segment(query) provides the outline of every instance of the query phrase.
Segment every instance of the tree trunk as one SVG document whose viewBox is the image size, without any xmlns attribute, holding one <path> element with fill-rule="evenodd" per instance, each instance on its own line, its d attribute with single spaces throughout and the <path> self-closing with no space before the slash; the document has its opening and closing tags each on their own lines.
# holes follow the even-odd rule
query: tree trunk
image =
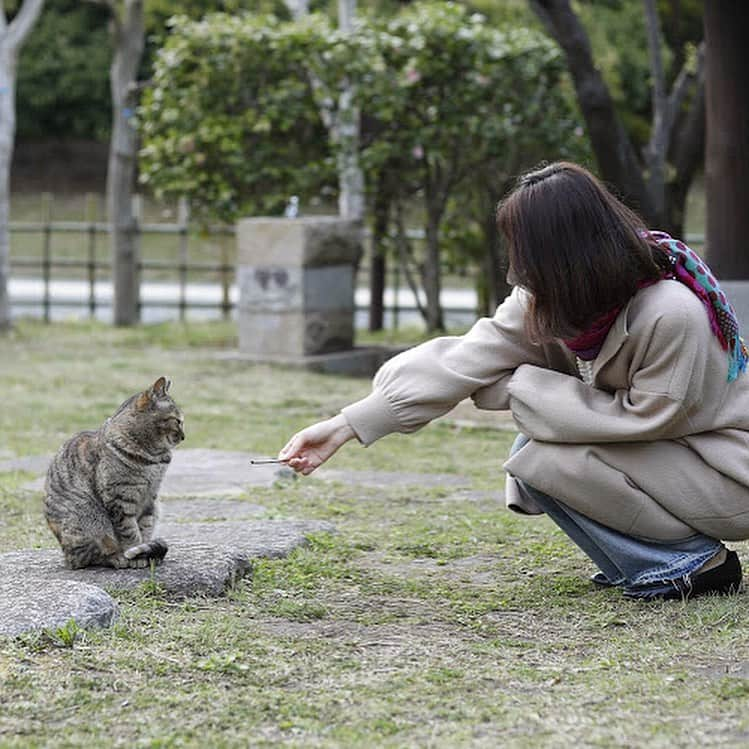
<svg viewBox="0 0 749 749">
<path fill-rule="evenodd" d="M 348 83 L 340 96 L 337 128 L 340 148 L 338 165 L 339 173 L 339 212 L 342 217 L 356 221 L 363 221 L 365 212 L 364 179 L 359 163 L 360 114 L 354 103 L 354 88 Z M 339 28 L 347 33 L 352 31 L 356 16 L 357 0 L 338 0 L 338 14 Z"/>
<path fill-rule="evenodd" d="M 0 5 L 0 332 L 6 331 L 11 327 L 12 319 L 9 295 L 10 267 L 10 171 L 15 137 L 16 117 L 15 104 L 16 68 L 19 51 L 38 18 L 43 6 L 43 0 L 25 0 L 17 12 L 12 22 L 8 24 L 3 7 Z"/>
<path fill-rule="evenodd" d="M 384 293 L 386 282 L 387 263 L 386 259 L 385 244 L 389 223 L 390 195 L 387 188 L 386 181 L 383 175 L 379 181 L 377 192 L 375 196 L 371 250 L 369 286 L 370 295 L 369 310 L 369 331 L 375 331 L 382 330 L 384 326 Z"/>
<path fill-rule="evenodd" d="M 436 211 L 434 206 L 427 205 L 426 244 L 426 255 L 422 269 L 422 281 L 426 298 L 426 322 L 428 333 L 444 330 L 444 323 L 440 298 L 441 294 L 441 271 L 439 239 L 440 212 Z"/>
<path fill-rule="evenodd" d="M 510 288 L 506 281 L 506 263 L 502 253 L 501 240 L 497 227 L 494 210 L 485 212 L 484 233 L 486 243 L 485 270 L 486 297 L 484 306 L 481 312 L 486 315 L 493 315 L 497 307 L 509 292 Z M 492 206 L 496 206 L 495 194 L 489 194 L 488 198 Z"/>
<path fill-rule="evenodd" d="M 364 178 L 359 163 L 360 114 L 354 103 L 354 89 L 348 85 L 340 95 L 338 102 L 338 111 L 335 117 L 328 108 L 321 107 L 321 118 L 332 140 L 338 147 L 339 215 L 344 218 L 363 222 L 365 211 Z M 357 0 L 338 0 L 338 16 L 339 28 L 345 32 L 351 32 L 356 18 Z M 309 0 L 285 0 L 285 4 L 295 21 L 299 20 L 309 13 Z M 312 88 L 317 88 L 319 84 L 312 76 Z"/>
<path fill-rule="evenodd" d="M 337 122 L 339 149 L 338 163 L 339 181 L 339 212 L 342 218 L 358 221 L 364 221 L 364 181 L 358 158 L 359 142 L 359 126 L 360 118 L 358 110 L 353 103 L 353 89 L 348 87 L 341 94 L 339 102 L 338 124 Z"/>
<path fill-rule="evenodd" d="M 665 80 L 661 52 L 661 31 L 655 0 L 644 0 L 652 82 L 652 128 L 650 140 L 646 149 L 646 160 L 648 168 L 647 185 L 652 215 L 661 218 L 665 215 L 666 201 L 666 159 L 670 135 L 668 103 L 665 87 Z"/>
<path fill-rule="evenodd" d="M 666 183 L 666 202 L 663 229 L 675 237 L 685 237 L 685 212 L 687 196 L 694 176 L 704 163 L 706 128 L 704 68 L 699 75 L 694 96 L 688 113 L 681 123 L 680 128 L 673 138 L 668 160 L 673 167 L 673 178 Z"/>
<path fill-rule="evenodd" d="M 749 279 L 749 254 L 747 247 L 749 232 L 749 215 L 746 192 L 749 181 L 749 56 L 746 51 L 746 40 L 749 33 L 749 15 L 746 11 L 746 3 L 739 0 L 705 3 L 704 18 L 706 49 L 706 111 L 707 115 L 706 156 L 707 242 L 711 266 L 722 279 Z"/>
<path fill-rule="evenodd" d="M 645 0 L 644 4 L 653 91 L 653 112 L 651 136 L 644 154 L 644 164 L 640 164 L 636 152 L 617 115 L 609 91 L 593 60 L 587 33 L 568 0 L 530 0 L 530 4 L 550 33 L 564 51 L 602 178 L 616 188 L 625 202 L 636 209 L 650 226 L 682 234 L 684 209 L 688 189 L 701 159 L 704 132 L 699 120 L 704 111 L 702 99 L 703 69 L 701 49 L 698 54 L 697 75 L 686 66 L 682 67 L 669 94 L 665 90 L 663 65 L 660 53 L 661 35 L 655 0 Z M 683 105 L 690 91 L 694 91 L 689 108 Z"/>
<path fill-rule="evenodd" d="M 115 50 L 111 71 L 111 89 L 113 108 L 113 119 L 107 180 L 107 198 L 111 237 L 114 289 L 114 324 L 119 325 L 133 325 L 139 320 L 139 239 L 136 229 L 136 218 L 133 212 L 133 195 L 137 154 L 137 133 L 133 123 L 137 98 L 136 78 L 144 46 L 143 0 L 125 0 L 122 22 L 114 21 Z"/>
<path fill-rule="evenodd" d="M 10 277 L 10 233 L 9 229 L 10 213 L 10 172 L 15 132 L 15 51 L 3 44 L 0 48 L 0 332 L 10 328 L 12 320 L 8 288 Z"/>
<path fill-rule="evenodd" d="M 654 216 L 645 182 L 642 175 L 635 151 L 617 115 L 607 86 L 593 61 L 589 39 L 582 24 L 570 5 L 569 0 L 530 0 L 531 6 L 553 37 L 563 49 L 574 84 L 580 109 L 585 120 L 592 147 L 603 179 L 617 188 L 625 202 L 637 208 L 648 221 L 658 222 L 659 217 Z"/>
</svg>

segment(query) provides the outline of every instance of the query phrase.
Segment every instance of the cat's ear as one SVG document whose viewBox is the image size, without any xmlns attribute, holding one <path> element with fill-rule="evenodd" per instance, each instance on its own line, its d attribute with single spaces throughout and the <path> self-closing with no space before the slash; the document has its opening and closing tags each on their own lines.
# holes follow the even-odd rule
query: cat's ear
<svg viewBox="0 0 749 749">
<path fill-rule="evenodd" d="M 171 385 L 171 381 L 167 377 L 162 376 L 154 383 L 150 389 L 150 391 L 154 397 L 161 398 L 166 396 Z"/>
<path fill-rule="evenodd" d="M 167 395 L 171 382 L 168 378 L 162 376 L 149 388 L 138 396 L 136 403 L 136 409 L 141 410 L 145 410 L 149 406 L 151 402 L 163 398 Z"/>
</svg>

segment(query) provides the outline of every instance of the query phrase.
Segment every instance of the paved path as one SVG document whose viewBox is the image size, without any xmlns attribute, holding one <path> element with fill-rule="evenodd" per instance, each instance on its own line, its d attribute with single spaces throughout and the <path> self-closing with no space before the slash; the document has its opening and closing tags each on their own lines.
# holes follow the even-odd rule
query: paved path
<svg viewBox="0 0 749 749">
<path fill-rule="evenodd" d="M 109 627 L 120 614 L 115 591 L 134 589 L 146 583 L 156 583 L 166 596 L 181 598 L 189 596 L 219 596 L 240 577 L 251 576 L 254 559 L 284 556 L 305 542 L 310 533 L 335 532 L 335 527 L 325 521 L 269 518 L 270 512 L 247 498 L 253 487 L 271 486 L 280 479 L 294 480 L 294 474 L 285 467 L 250 465 L 251 453 L 196 449 L 177 449 L 161 489 L 162 518 L 158 532 L 170 545 L 163 563 L 154 570 L 95 568 L 74 571 L 64 568 L 59 548 L 18 550 L 0 554 L 0 635 L 15 635 L 34 630 L 56 630 L 73 620 L 80 627 Z M 445 486 L 462 495 L 470 492 L 470 480 L 465 476 L 327 469 L 316 473 L 316 480 L 339 481 L 354 486 Z M 0 472 L 19 470 L 38 475 L 22 488 L 36 492 L 43 491 L 43 476 L 51 456 L 45 455 L 14 458 L 5 453 L 0 461 Z"/>
<path fill-rule="evenodd" d="M 169 597 L 220 596 L 239 578 L 251 575 L 254 559 L 284 556 L 305 543 L 309 533 L 334 532 L 335 528 L 327 522 L 301 519 L 269 519 L 266 508 L 247 500 L 245 495 L 255 487 L 269 486 L 281 478 L 294 476 L 285 466 L 251 466 L 250 459 L 258 456 L 237 452 L 183 449 L 176 451 L 163 485 L 161 494 L 163 511 L 158 533 L 170 544 L 167 556 L 155 570 L 96 568 L 72 571 L 64 568 L 59 548 L 18 550 L 0 554 L 0 635 L 15 635 L 34 630 L 55 630 L 73 621 L 82 628 L 110 626 L 118 617 L 119 607 L 111 592 L 136 588 L 146 583 L 155 583 Z M 12 458 L 6 454 L 0 462 L 0 472 L 19 470 L 39 475 L 23 488 L 37 493 L 43 490 L 43 476 L 50 459 L 48 455 Z"/>
</svg>

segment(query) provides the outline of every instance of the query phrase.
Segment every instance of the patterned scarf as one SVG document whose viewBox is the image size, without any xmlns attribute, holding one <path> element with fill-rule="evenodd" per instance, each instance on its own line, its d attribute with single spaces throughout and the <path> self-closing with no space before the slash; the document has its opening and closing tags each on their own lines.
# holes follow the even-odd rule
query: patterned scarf
<svg viewBox="0 0 749 749">
<path fill-rule="evenodd" d="M 711 328 L 724 350 L 728 351 L 729 357 L 728 381 L 732 382 L 746 369 L 749 352 L 739 333 L 739 325 L 734 311 L 707 264 L 692 250 L 680 241 L 674 239 L 664 232 L 652 231 L 645 235 L 654 240 L 669 255 L 673 270 L 662 277 L 674 279 L 684 284 L 699 298 L 707 312 Z M 589 361 L 596 358 L 611 327 L 622 309 L 622 305 L 611 310 L 594 322 L 592 326 L 578 337 L 563 341 L 581 360 Z M 637 285 L 641 288 L 651 285 L 656 281 L 647 281 Z"/>
</svg>

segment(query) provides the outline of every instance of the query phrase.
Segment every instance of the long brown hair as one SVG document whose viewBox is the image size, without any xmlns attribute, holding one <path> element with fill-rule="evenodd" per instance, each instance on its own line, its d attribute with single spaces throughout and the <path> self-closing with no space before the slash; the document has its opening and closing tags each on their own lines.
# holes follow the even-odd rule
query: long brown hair
<svg viewBox="0 0 749 749">
<path fill-rule="evenodd" d="M 668 267 L 668 257 L 645 237 L 645 226 L 640 217 L 621 202 L 594 176 L 581 166 L 566 162 L 555 162 L 521 176 L 514 190 L 498 204 L 497 225 L 509 244 L 509 281 L 526 289 L 530 296 L 529 314 L 526 319 L 526 330 L 535 341 L 574 336 L 587 328 L 599 317 L 615 307 L 624 303 L 636 292 L 641 281 L 660 278 Z"/>
</svg>

